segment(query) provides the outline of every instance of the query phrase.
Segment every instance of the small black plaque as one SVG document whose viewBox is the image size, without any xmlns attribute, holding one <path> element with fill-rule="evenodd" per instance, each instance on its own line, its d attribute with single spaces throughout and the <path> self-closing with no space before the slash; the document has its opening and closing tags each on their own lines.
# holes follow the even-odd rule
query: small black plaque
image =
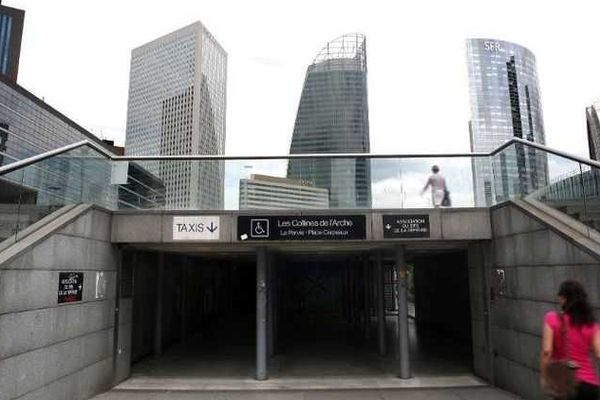
<svg viewBox="0 0 600 400">
<path fill-rule="evenodd" d="M 83 284 L 83 272 L 59 272 L 58 293 L 58 303 L 67 303 L 80 301 L 82 300 Z"/>
<path fill-rule="evenodd" d="M 426 238 L 430 237 L 430 230 L 429 215 L 414 214 L 412 215 L 383 215 L 383 231 L 385 239 L 402 238 Z"/>
<path fill-rule="evenodd" d="M 259 240 L 292 241 L 331 240 L 364 240 L 366 236 L 366 217 L 362 215 L 319 215 L 275 216 L 238 216 L 237 238 L 242 241 L 249 240 L 257 241 Z"/>
</svg>

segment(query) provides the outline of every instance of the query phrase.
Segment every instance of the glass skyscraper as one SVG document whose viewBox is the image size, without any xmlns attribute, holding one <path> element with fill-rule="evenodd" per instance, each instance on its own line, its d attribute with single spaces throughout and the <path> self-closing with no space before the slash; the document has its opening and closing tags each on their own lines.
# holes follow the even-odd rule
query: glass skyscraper
<svg viewBox="0 0 600 400">
<path fill-rule="evenodd" d="M 586 118 L 588 139 L 589 151 L 589 155 L 591 159 L 596 160 L 600 160 L 600 120 L 598 114 L 599 105 L 595 104 L 586 108 Z"/>
<path fill-rule="evenodd" d="M 339 37 L 325 45 L 308 68 L 298 108 L 290 149 L 290 154 L 305 153 L 368 153 L 370 149 L 367 91 L 367 73 L 366 40 L 365 35 L 353 33 Z M 370 207 L 371 203 L 369 160 L 342 158 L 340 159 L 302 159 L 290 160 L 288 166 L 288 177 L 298 179 L 313 181 L 316 187 L 329 189 L 329 207 L 334 208 Z"/>
<path fill-rule="evenodd" d="M 193 154 L 212 155 L 223 154 L 225 145 L 225 109 L 226 103 L 227 53 L 199 21 L 132 50 L 125 153 L 128 155 L 189 155 Z M 163 180 L 166 190 L 166 205 L 173 209 L 223 209 L 224 166 L 222 162 L 179 161 L 175 162 L 153 162 L 146 166 Z"/>
<path fill-rule="evenodd" d="M 25 11 L 9 7 L 0 4 L 0 74 L 6 77 L 13 82 L 17 81 L 20 53 Z"/>
<path fill-rule="evenodd" d="M 513 138 L 520 138 L 545 145 L 545 137 L 535 55 L 531 51 L 517 44 L 493 39 L 467 39 L 466 44 L 471 109 L 470 132 L 471 150 L 475 152 L 490 152 L 505 142 Z M 547 179 L 547 159 L 534 150 L 516 146 L 514 153 L 506 152 L 490 162 L 486 159 L 474 159 L 472 164 L 476 206 L 490 206 L 495 201 L 502 201 L 518 193 L 528 193 L 544 186 Z M 493 174 L 516 177 L 514 179 L 493 179 Z"/>
</svg>

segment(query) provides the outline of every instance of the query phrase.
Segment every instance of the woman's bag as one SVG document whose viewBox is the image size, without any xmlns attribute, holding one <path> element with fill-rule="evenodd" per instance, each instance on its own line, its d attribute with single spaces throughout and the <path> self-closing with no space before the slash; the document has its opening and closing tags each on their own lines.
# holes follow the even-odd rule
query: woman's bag
<svg viewBox="0 0 600 400">
<path fill-rule="evenodd" d="M 563 360 L 551 360 L 546 368 L 546 378 L 544 392 L 553 399 L 562 400 L 570 399 L 576 395 L 578 382 L 576 378 L 577 364 L 567 359 Z M 561 312 L 561 333 L 562 341 L 565 347 L 565 353 L 568 358 L 568 345 L 565 319 Z"/>
<path fill-rule="evenodd" d="M 450 192 L 446 189 L 444 189 L 444 196 L 441 205 L 445 207 L 450 207 L 451 205 Z"/>
</svg>

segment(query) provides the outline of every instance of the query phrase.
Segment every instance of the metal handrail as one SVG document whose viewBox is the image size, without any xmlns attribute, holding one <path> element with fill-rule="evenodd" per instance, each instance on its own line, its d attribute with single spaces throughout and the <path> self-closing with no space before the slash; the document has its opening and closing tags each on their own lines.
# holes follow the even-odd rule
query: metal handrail
<svg viewBox="0 0 600 400">
<path fill-rule="evenodd" d="M 289 159 L 334 159 L 357 158 L 377 159 L 392 158 L 400 159 L 409 158 L 481 158 L 495 155 L 513 144 L 522 144 L 568 159 L 600 169 L 600 162 L 587 159 L 519 138 L 513 138 L 489 153 L 456 153 L 446 154 L 442 153 L 434 154 L 376 154 L 364 153 L 292 154 L 281 156 L 237 156 L 215 155 L 174 155 L 152 156 L 117 156 L 96 143 L 85 140 L 68 145 L 52 150 L 0 167 L 0 176 L 5 174 L 55 156 L 86 145 L 96 150 L 112 161 L 155 161 L 170 160 L 191 161 L 196 160 L 203 161 L 220 160 L 224 161 L 231 160 L 266 160 Z"/>
<path fill-rule="evenodd" d="M 523 144 L 546 152 L 552 154 L 591 166 L 598 168 L 600 168 L 600 162 L 588 159 L 582 157 L 558 150 L 533 142 L 518 138 L 514 138 L 500 146 L 488 154 L 491 156 L 495 155 L 511 145 L 517 143 Z"/>
<path fill-rule="evenodd" d="M 44 160 L 64 153 L 84 146 L 88 146 L 101 153 L 109 159 L 113 159 L 116 156 L 109 151 L 93 142 L 87 140 L 83 140 L 72 144 L 67 145 L 17 161 L 4 166 L 0 167 L 0 175 L 2 175 Z"/>
</svg>

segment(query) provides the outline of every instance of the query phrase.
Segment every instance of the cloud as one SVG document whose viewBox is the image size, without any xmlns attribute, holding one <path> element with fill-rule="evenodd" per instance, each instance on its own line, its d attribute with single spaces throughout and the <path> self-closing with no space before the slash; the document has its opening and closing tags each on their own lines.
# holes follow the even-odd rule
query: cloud
<svg viewBox="0 0 600 400">
<path fill-rule="evenodd" d="M 255 63 L 264 66 L 274 68 L 283 68 L 284 64 L 281 60 L 263 56 L 255 56 L 250 59 L 253 63 Z"/>
</svg>

